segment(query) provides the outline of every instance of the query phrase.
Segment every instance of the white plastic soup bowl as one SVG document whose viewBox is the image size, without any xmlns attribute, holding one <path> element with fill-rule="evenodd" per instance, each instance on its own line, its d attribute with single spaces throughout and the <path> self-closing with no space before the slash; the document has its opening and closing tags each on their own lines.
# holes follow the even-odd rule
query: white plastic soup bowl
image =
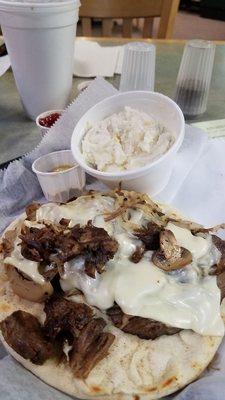
<svg viewBox="0 0 225 400">
<path fill-rule="evenodd" d="M 74 129 L 71 141 L 71 149 L 74 157 L 78 164 L 88 173 L 101 181 L 110 187 L 116 187 L 121 181 L 123 188 L 147 193 L 151 195 L 156 195 L 165 187 L 169 180 L 177 153 L 183 141 L 185 124 L 182 112 L 176 103 L 168 97 L 156 92 L 142 91 L 132 91 L 117 94 L 111 97 L 109 97 L 98 103 L 87 111 L 78 122 Z M 165 126 L 170 131 L 175 134 L 176 139 L 174 143 L 168 151 L 154 161 L 142 167 L 130 170 L 119 172 L 101 172 L 88 165 L 81 150 L 81 142 L 88 126 L 92 125 L 115 113 L 119 112 L 126 106 L 131 107 L 147 113 Z"/>
</svg>

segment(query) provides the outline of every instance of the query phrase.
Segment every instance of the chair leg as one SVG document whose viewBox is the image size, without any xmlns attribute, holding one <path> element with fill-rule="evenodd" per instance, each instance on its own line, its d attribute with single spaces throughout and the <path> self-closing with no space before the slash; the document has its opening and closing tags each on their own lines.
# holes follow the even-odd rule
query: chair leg
<svg viewBox="0 0 225 400">
<path fill-rule="evenodd" d="M 108 37 L 112 36 L 113 20 L 109 18 L 105 19 L 103 19 L 102 22 L 102 34 L 104 37 Z"/>
<path fill-rule="evenodd" d="M 157 38 L 170 39 L 172 36 L 174 25 L 175 20 L 177 13 L 179 5 L 180 0 L 164 0 L 162 4 L 162 13 L 161 15 Z"/>
<path fill-rule="evenodd" d="M 132 18 L 124 18 L 123 21 L 123 37 L 128 38 L 130 38 L 132 33 Z"/>
<path fill-rule="evenodd" d="M 154 18 L 148 17 L 150 18 L 146 18 L 144 19 L 143 34 L 143 38 L 148 38 L 152 37 L 153 33 L 153 26 Z"/>
<path fill-rule="evenodd" d="M 82 32 L 83 36 L 92 36 L 91 19 L 92 18 L 88 18 L 84 17 L 81 19 L 82 25 Z"/>
</svg>

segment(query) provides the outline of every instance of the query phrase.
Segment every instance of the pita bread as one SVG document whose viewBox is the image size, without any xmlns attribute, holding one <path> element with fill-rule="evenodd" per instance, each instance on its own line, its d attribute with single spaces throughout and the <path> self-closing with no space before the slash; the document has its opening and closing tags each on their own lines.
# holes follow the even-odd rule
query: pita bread
<svg viewBox="0 0 225 400">
<path fill-rule="evenodd" d="M 86 380 L 81 380 L 74 377 L 70 368 L 65 364 L 58 364 L 54 359 L 48 360 L 41 366 L 32 363 L 24 359 L 11 348 L 7 344 L 1 336 L 3 344 L 10 354 L 26 368 L 48 384 L 72 396 L 84 399 L 140 400 L 149 399 L 158 399 L 174 392 L 196 379 L 204 370 L 213 358 L 222 340 L 222 337 L 202 336 L 189 330 L 183 330 L 177 334 L 169 336 L 164 335 L 154 340 L 144 340 L 132 335 L 124 333 L 112 325 L 109 330 L 115 335 L 115 340 L 109 350 L 109 354 L 93 368 Z M 0 266 L 0 321 L 13 312 L 20 309 L 29 312 L 43 322 L 45 317 L 43 310 L 43 305 L 23 300 L 13 293 L 4 271 L 3 262 Z M 7 230 L 16 229 L 26 217 L 23 215 L 10 225 Z"/>
</svg>

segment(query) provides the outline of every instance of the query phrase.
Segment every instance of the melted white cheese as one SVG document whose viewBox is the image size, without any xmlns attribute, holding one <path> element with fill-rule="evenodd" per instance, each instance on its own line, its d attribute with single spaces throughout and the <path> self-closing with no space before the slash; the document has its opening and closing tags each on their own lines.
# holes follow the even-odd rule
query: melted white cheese
<svg viewBox="0 0 225 400">
<path fill-rule="evenodd" d="M 18 237 L 14 245 L 14 249 L 12 252 L 10 256 L 5 258 L 4 261 L 5 264 L 9 264 L 15 267 L 19 270 L 24 273 L 34 281 L 40 284 L 44 284 L 45 280 L 43 276 L 38 272 L 39 263 L 34 261 L 31 261 L 23 257 L 21 253 L 20 246 L 21 241 Z"/>
<path fill-rule="evenodd" d="M 33 227 L 39 229 L 45 228 L 45 225 L 41 223 L 36 221 L 24 220 L 24 222 L 23 222 L 25 226 L 29 227 L 27 228 L 31 228 Z"/>
<path fill-rule="evenodd" d="M 65 274 L 61 280 L 62 289 L 66 291 L 76 288 L 82 290 L 88 303 L 104 310 L 110 307 L 116 302 L 124 312 L 129 314 L 157 320 L 178 328 L 189 329 L 204 335 L 223 335 L 224 328 L 220 313 L 220 291 L 216 283 L 216 277 L 210 276 L 203 278 L 199 272 L 203 261 L 208 265 L 213 258 L 209 256 L 212 246 L 211 239 L 193 235 L 186 229 L 178 227 L 170 223 L 166 227 L 173 232 L 179 245 L 188 249 L 193 255 L 193 259 L 198 261 L 187 267 L 187 273 L 166 273 L 155 266 L 151 261 L 151 252 L 147 252 L 140 262 L 135 264 L 129 260 L 130 256 L 141 243 L 138 239 L 129 234 L 115 221 L 105 222 L 102 214 L 105 210 L 113 211 L 113 200 L 109 198 L 97 199 L 80 199 L 67 205 L 44 205 L 37 211 L 37 218 L 40 222 L 44 220 L 58 221 L 62 218 L 71 219 L 71 226 L 79 223 L 83 225 L 92 218 L 94 224 L 107 230 L 119 243 L 119 248 L 113 259 L 106 263 L 106 271 L 100 275 L 96 273 L 96 279 L 89 278 L 84 272 L 84 259 L 80 257 L 65 264 Z M 35 281 L 41 283 L 45 279 L 38 273 L 38 263 L 24 259 L 20 253 L 20 247 L 16 246 L 10 258 L 6 258 L 5 262 L 15 266 L 29 276 Z M 141 215 L 131 217 L 134 218 L 141 219 Z"/>
<path fill-rule="evenodd" d="M 169 222 L 166 227 L 168 230 L 172 231 L 177 241 L 178 245 L 185 248 L 191 252 L 194 259 L 198 259 L 202 257 L 207 254 L 211 246 L 211 241 L 202 237 L 198 236 L 194 236 L 188 229 L 180 227 Z"/>
<path fill-rule="evenodd" d="M 127 314 L 158 320 L 172 326 L 185 329 L 191 329 L 198 333 L 205 335 L 223 335 L 224 331 L 224 327 L 223 322 L 220 316 L 220 291 L 217 286 L 215 277 L 210 277 L 204 278 L 200 283 L 180 283 L 153 265 L 149 259 L 144 258 L 137 264 L 132 263 L 128 259 L 124 258 L 116 261 L 109 261 L 107 267 L 107 271 L 93 279 L 84 274 L 80 268 L 76 272 L 76 267 L 73 263 L 73 273 L 66 276 L 61 281 L 62 288 L 66 291 L 76 287 L 83 291 L 88 303 L 104 310 L 112 306 L 115 301 L 122 309 Z"/>
<path fill-rule="evenodd" d="M 144 216 L 142 210 L 132 210 L 132 208 L 129 212 L 130 217 L 129 221 L 136 224 L 142 225 L 142 223 L 144 220 Z"/>
<path fill-rule="evenodd" d="M 65 340 L 64 344 L 63 342 L 63 351 L 65 355 L 68 362 L 69 362 L 69 352 L 72 350 L 73 346 L 71 345 L 69 345 L 68 340 Z"/>
<path fill-rule="evenodd" d="M 65 205 L 49 204 L 44 205 L 39 208 L 36 213 L 36 219 L 39 221 L 47 220 L 53 222 L 59 222 L 63 218 L 70 219 L 71 221 L 68 227 L 71 227 L 77 224 L 86 225 L 89 220 L 93 220 L 97 215 L 101 215 L 106 211 L 114 211 L 114 199 L 107 197 L 99 197 L 97 198 L 79 198 Z"/>
<path fill-rule="evenodd" d="M 135 251 L 137 247 L 142 245 L 142 242 L 128 234 L 127 232 L 123 231 L 123 232 L 114 234 L 114 238 L 116 239 L 119 244 L 119 248 L 116 255 L 115 254 L 116 261 L 118 258 L 125 257 L 130 257 Z"/>
<path fill-rule="evenodd" d="M 116 302 L 125 313 L 132 315 L 155 319 L 175 327 L 186 329 L 191 329 L 200 334 L 207 335 L 223 335 L 224 331 L 224 326 L 220 314 L 220 292 L 216 282 L 216 277 L 199 278 L 196 271 L 196 267 L 188 266 L 189 270 L 184 284 L 179 277 L 179 273 L 176 275 L 166 273 L 155 266 L 151 261 L 151 252 L 146 253 L 144 258 L 137 264 L 132 263 L 129 258 L 137 246 L 137 239 L 133 238 L 125 232 L 114 235 L 119 244 L 119 249 L 114 258 L 107 263 L 105 272 L 100 275 L 96 273 L 96 279 L 91 278 L 83 272 L 84 260 L 81 258 L 66 263 L 66 272 L 61 282 L 62 290 L 67 291 L 75 287 L 81 290 L 84 294 L 89 304 L 93 305 L 104 310 L 110 307 Z M 198 254 L 204 254 L 198 242 Z M 201 241 L 204 247 L 205 243 Z"/>
<path fill-rule="evenodd" d="M 92 224 L 97 227 L 105 229 L 107 233 L 112 237 L 115 231 L 116 226 L 116 222 L 115 221 L 111 221 L 105 222 L 104 217 L 104 215 L 98 215 L 92 219 Z"/>
</svg>

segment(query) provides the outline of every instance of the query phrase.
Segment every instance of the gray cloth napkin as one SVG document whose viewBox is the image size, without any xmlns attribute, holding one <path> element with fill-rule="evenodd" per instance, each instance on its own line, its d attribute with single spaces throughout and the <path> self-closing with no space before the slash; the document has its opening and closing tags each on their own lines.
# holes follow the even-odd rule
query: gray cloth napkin
<svg viewBox="0 0 225 400">
<path fill-rule="evenodd" d="M 34 200 L 43 199 L 43 195 L 36 177 L 31 171 L 32 162 L 38 157 L 44 154 L 57 150 L 70 148 L 70 141 L 73 130 L 76 123 L 86 110 L 99 101 L 116 93 L 116 90 L 102 78 L 97 78 L 67 109 L 64 113 L 63 117 L 50 129 L 47 135 L 43 138 L 38 147 L 18 161 L 11 163 L 7 169 L 0 172 L 0 231 L 4 229 L 10 221 L 23 211 L 26 204 Z M 39 380 L 32 374 L 26 370 L 8 356 L 0 344 L 0 400 L 40 400 L 44 399 L 49 400 L 68 400 L 69 397 L 50 387 Z M 219 370 L 212 370 L 202 378 L 190 385 L 177 395 L 168 397 L 174 400 L 225 400 L 225 383 L 224 379 L 225 367 L 225 363 L 222 356 L 225 352 L 224 344 L 219 353 Z M 190 165 L 196 165 L 196 161 L 202 155 L 205 139 L 197 137 L 196 128 L 187 128 L 186 132 L 186 136 L 174 169 L 174 174 L 171 178 L 171 182 L 175 180 L 181 184 L 182 178 L 180 172 L 181 164 L 183 169 L 183 173 L 189 176 Z M 99 183 L 93 182 L 89 187 L 100 189 Z M 173 195 L 170 190 L 165 196 L 172 199 Z M 219 150 L 215 149 L 215 156 Z"/>
</svg>

